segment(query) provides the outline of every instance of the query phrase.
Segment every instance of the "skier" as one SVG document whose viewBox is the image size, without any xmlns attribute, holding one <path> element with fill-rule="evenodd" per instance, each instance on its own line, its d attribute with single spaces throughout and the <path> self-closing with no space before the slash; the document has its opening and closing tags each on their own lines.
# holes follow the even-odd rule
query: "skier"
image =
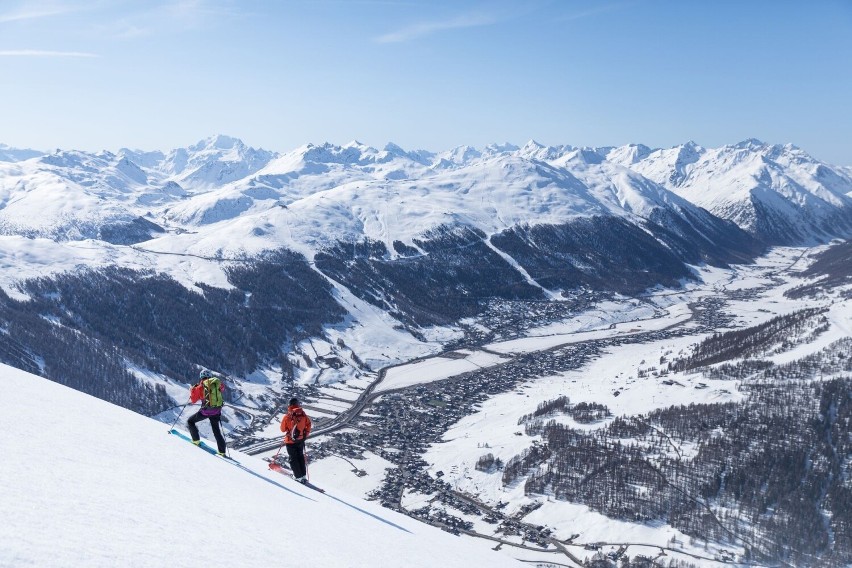
<svg viewBox="0 0 852 568">
<path fill-rule="evenodd" d="M 223 404 L 222 393 L 225 387 L 221 380 L 205 369 L 199 373 L 199 380 L 190 390 L 190 403 L 201 401 L 202 405 L 200 410 L 188 419 L 187 426 L 194 444 L 200 444 L 200 438 L 198 429 L 196 425 L 199 421 L 209 419 L 212 430 L 217 443 L 218 455 L 225 456 L 226 446 L 220 427 L 221 412 Z"/>
<path fill-rule="evenodd" d="M 285 433 L 284 443 L 286 446 L 290 465 L 294 478 L 301 483 L 307 483 L 307 471 L 305 455 L 305 440 L 308 436 L 312 427 L 312 422 L 301 407 L 298 399 L 294 397 L 290 399 L 287 412 L 284 416 L 281 423 L 281 431 Z"/>
</svg>

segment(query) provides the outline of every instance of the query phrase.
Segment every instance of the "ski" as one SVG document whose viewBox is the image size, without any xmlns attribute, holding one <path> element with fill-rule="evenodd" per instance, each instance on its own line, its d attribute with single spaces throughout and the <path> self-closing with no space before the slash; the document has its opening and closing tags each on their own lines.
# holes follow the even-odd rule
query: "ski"
<svg viewBox="0 0 852 568">
<path fill-rule="evenodd" d="M 273 461 L 268 464 L 269 469 L 276 472 L 286 476 L 295 481 L 292 472 L 280 464 Z M 321 493 L 325 493 L 325 490 L 315 485 L 308 481 L 304 483 L 300 482 L 296 482 L 304 486 L 312 489 Z"/>
<path fill-rule="evenodd" d="M 212 447 L 202 441 L 196 446 L 203 450 L 232 464 L 239 467 L 244 468 L 238 461 L 226 455 L 219 455 L 217 449 Z M 290 471 L 280 464 L 265 457 L 269 462 L 269 469 L 286 476 L 295 481 L 291 471 Z M 188 442 L 192 443 L 192 439 L 186 433 L 173 429 L 168 432 Z M 304 486 L 312 489 L 321 493 L 325 493 L 325 490 L 309 482 L 304 483 L 297 482 Z"/>
<path fill-rule="evenodd" d="M 227 456 L 219 456 L 217 449 L 207 445 L 203 440 L 198 444 L 196 444 L 199 448 L 211 454 L 222 458 L 231 461 L 236 461 L 231 458 Z M 175 435 L 182 439 L 191 443 L 193 442 L 191 438 L 184 433 L 175 429 L 169 431 L 170 434 Z"/>
</svg>

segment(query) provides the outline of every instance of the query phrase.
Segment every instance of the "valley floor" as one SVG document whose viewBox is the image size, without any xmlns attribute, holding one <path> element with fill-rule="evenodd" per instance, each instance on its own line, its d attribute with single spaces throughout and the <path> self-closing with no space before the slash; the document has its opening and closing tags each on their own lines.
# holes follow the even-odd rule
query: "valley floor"
<svg viewBox="0 0 852 568">
<path fill-rule="evenodd" d="M 698 342 L 719 332 L 753 327 L 805 308 L 826 308 L 827 330 L 763 358 L 779 365 L 797 360 L 852 335 L 851 302 L 830 293 L 817 298 L 790 300 L 783 293 L 801 282 L 794 275 L 805 267 L 816 249 L 778 248 L 752 265 L 735 266 L 728 270 L 696 267 L 704 283 L 675 291 L 657 290 L 636 298 L 613 298 L 564 320 L 528 329 L 521 336 L 417 358 L 347 382 L 320 387 L 307 407 L 317 419 L 312 475 L 328 486 L 342 486 L 458 534 L 478 536 L 484 545 L 499 548 L 527 561 L 571 564 L 601 553 L 612 559 L 634 555 L 682 560 L 699 565 L 718 565 L 741 557 L 745 548 L 735 539 L 699 539 L 660 521 L 633 522 L 608 516 L 587 506 L 555 498 L 551 492 L 531 493 L 525 489 L 525 475 L 507 484 L 500 468 L 480 467 L 484 455 L 502 465 L 543 442 L 541 435 L 527 432 L 520 418 L 534 414 L 542 403 L 566 396 L 571 404 L 588 403 L 609 409 L 606 419 L 579 422 L 567 414 L 552 418 L 575 430 L 590 431 L 604 429 L 618 417 L 638 416 L 679 405 L 742 402 L 746 396 L 739 379 L 707 378 L 703 372 L 670 372 L 668 363 L 688 356 Z M 276 416 L 254 441 L 243 445 L 243 451 L 270 457 L 278 447 Z M 686 460 L 698 449 L 688 441 L 671 442 L 671 454 Z"/>
</svg>

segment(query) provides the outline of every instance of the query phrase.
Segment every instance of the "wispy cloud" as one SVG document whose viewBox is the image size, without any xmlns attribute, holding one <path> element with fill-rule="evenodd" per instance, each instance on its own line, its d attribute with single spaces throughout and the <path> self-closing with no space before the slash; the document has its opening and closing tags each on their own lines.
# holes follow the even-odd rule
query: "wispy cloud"
<svg viewBox="0 0 852 568">
<path fill-rule="evenodd" d="M 235 3 L 231 0 L 170 0 L 162 4 L 150 5 L 134 13 L 128 14 L 122 18 L 101 26 L 101 32 L 117 39 L 131 39 L 155 35 L 159 33 L 199 29 L 208 26 L 230 21 L 245 14 L 243 5 Z"/>
<path fill-rule="evenodd" d="M 374 39 L 379 43 L 399 43 L 421 38 L 448 30 L 480 27 L 493 25 L 501 19 L 491 14 L 468 14 L 441 21 L 424 22 L 412 25 L 393 32 L 382 35 Z"/>
<path fill-rule="evenodd" d="M 199 19 L 208 15 L 221 13 L 221 9 L 211 2 L 202 0 L 174 0 L 164 6 L 163 11 L 169 17 L 178 19 L 184 22 L 196 23 Z"/>
<path fill-rule="evenodd" d="M 633 5 L 635 2 L 619 2 L 621 3 L 616 3 L 600 5 L 594 8 L 565 15 L 564 17 L 560 18 L 560 21 L 570 21 L 582 19 L 604 13 L 613 11 Z"/>
<path fill-rule="evenodd" d="M 0 50 L 0 57 L 67 57 L 88 58 L 101 57 L 96 54 L 83 52 L 61 51 L 35 50 Z"/>
<path fill-rule="evenodd" d="M 4 12 L 0 13 L 0 24 L 4 24 L 8 22 L 19 22 L 25 20 L 36 20 L 42 18 L 48 18 L 52 16 L 60 16 L 77 10 L 69 6 L 30 7 L 25 6 L 10 12 Z"/>
</svg>

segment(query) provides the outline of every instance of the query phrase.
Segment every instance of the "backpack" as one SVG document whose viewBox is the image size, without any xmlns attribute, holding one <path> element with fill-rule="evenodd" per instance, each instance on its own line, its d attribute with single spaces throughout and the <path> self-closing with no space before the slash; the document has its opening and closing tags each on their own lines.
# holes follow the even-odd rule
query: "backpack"
<svg viewBox="0 0 852 568">
<path fill-rule="evenodd" d="M 307 416 L 301 408 L 298 408 L 297 410 L 290 413 L 294 424 L 290 432 L 291 438 L 295 441 L 299 441 L 305 438 L 305 433 L 307 429 Z"/>
<path fill-rule="evenodd" d="M 220 379 L 216 377 L 212 377 L 204 380 L 202 382 L 204 393 L 204 406 L 215 408 L 221 408 L 223 405 L 223 400 L 221 388 L 221 383 Z"/>
</svg>

